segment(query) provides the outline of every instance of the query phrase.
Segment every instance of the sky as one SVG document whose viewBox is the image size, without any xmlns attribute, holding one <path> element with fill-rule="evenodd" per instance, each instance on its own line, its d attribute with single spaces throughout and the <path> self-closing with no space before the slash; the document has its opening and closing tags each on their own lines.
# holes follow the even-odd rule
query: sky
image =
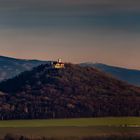
<svg viewBox="0 0 140 140">
<path fill-rule="evenodd" d="M 139 0 L 0 0 L 0 55 L 8 56 L 12 57 L 28 59 L 55 60 L 58 58 L 62 58 L 66 62 L 78 63 L 83 62 L 94 62 L 102 63 L 136 69 L 140 69 L 140 23 L 140 4 Z"/>
</svg>

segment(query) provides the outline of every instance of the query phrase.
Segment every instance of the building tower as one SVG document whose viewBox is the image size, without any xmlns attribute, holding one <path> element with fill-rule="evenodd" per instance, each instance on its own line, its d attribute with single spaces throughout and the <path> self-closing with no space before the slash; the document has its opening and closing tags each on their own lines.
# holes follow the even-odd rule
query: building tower
<svg viewBox="0 0 140 140">
<path fill-rule="evenodd" d="M 56 69 L 60 69 L 65 68 L 65 66 L 63 62 L 62 63 L 62 59 L 59 58 L 58 61 L 54 62 L 53 63 L 53 67 Z"/>
</svg>

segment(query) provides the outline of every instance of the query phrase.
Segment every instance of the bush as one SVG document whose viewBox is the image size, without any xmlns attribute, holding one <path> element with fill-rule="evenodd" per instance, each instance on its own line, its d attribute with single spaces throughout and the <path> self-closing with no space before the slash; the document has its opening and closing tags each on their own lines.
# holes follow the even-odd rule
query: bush
<svg viewBox="0 0 140 140">
<path fill-rule="evenodd" d="M 5 134 L 4 140 L 29 140 L 29 139 L 23 136 L 19 136 L 14 134 L 7 134 L 6 136 Z"/>
</svg>

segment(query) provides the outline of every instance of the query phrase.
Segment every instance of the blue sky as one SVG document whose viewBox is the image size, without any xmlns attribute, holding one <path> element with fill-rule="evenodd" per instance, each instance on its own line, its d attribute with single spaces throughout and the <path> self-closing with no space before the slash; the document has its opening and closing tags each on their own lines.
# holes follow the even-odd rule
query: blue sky
<svg viewBox="0 0 140 140">
<path fill-rule="evenodd" d="M 76 63 L 88 61 L 93 62 L 99 62 L 108 64 L 140 69 L 139 55 L 140 49 L 139 45 L 140 43 L 140 2 L 136 0 L 90 0 L 0 0 L 0 43 L 1 41 L 0 50 L 0 54 L 14 57 L 32 59 L 42 59 L 49 60 L 56 59 L 60 57 L 65 61 L 70 61 Z"/>
</svg>

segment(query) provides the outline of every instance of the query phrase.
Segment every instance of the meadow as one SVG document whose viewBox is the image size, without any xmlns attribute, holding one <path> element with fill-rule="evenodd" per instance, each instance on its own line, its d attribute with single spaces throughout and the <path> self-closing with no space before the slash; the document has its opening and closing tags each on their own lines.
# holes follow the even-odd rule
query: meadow
<svg viewBox="0 0 140 140">
<path fill-rule="evenodd" d="M 2 139 L 6 134 L 10 133 L 12 134 L 23 135 L 27 137 L 34 138 L 49 137 L 47 138 L 56 137 L 85 137 L 106 136 L 130 136 L 140 136 L 140 118 L 138 117 L 108 117 L 104 118 L 96 118 L 68 119 L 64 119 L 44 120 L 14 120 L 0 121 L 0 139 Z"/>
</svg>

